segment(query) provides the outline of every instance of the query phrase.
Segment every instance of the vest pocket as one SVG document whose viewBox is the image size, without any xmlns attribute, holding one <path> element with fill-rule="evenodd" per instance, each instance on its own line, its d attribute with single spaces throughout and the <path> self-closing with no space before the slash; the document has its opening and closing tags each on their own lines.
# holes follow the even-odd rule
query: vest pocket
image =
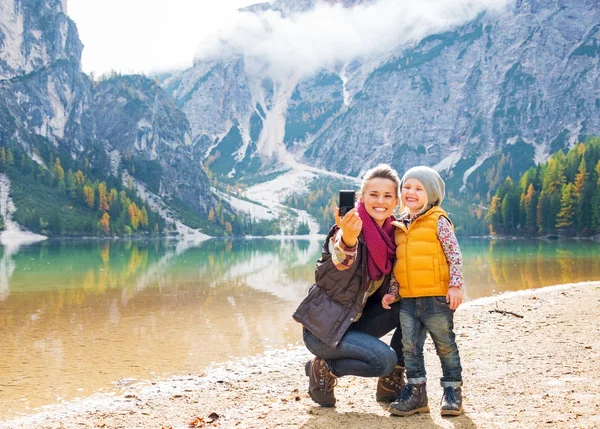
<svg viewBox="0 0 600 429">
<path fill-rule="evenodd" d="M 306 316 L 303 321 L 304 326 L 308 328 L 314 335 L 322 341 L 333 347 L 337 344 L 331 344 L 335 341 L 339 341 L 341 325 L 345 324 L 349 326 L 351 321 L 344 319 L 349 318 L 350 310 L 323 292 L 310 302 L 307 309 Z"/>
</svg>

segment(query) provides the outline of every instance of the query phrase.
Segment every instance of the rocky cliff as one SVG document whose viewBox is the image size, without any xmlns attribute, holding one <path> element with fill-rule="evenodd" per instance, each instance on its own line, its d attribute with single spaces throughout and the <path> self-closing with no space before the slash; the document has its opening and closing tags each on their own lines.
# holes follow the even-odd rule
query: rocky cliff
<svg viewBox="0 0 600 429">
<path fill-rule="evenodd" d="M 481 13 L 474 19 L 450 30 L 397 46 L 385 55 L 338 64 L 309 76 L 273 76 L 268 64 L 260 63 L 260 58 L 239 56 L 196 62 L 193 67 L 170 79 L 165 86 L 191 122 L 193 142 L 202 146 L 211 169 L 224 175 L 243 177 L 256 172 L 281 169 L 295 161 L 355 176 L 377 162 L 389 162 L 401 171 L 416 164 L 427 164 L 445 172 L 454 191 L 469 189 L 484 193 L 499 181 L 486 178 L 503 157 L 508 159 L 505 176 L 513 165 L 519 171 L 545 159 L 552 153 L 571 146 L 578 139 L 600 132 L 600 102 L 596 89 L 600 83 L 598 38 L 600 34 L 600 7 L 596 1 L 569 2 L 562 0 L 518 0 L 504 13 Z M 310 9 L 317 2 L 291 2 L 279 1 L 270 6 L 248 8 L 247 14 L 277 10 L 293 15 Z"/>
<path fill-rule="evenodd" d="M 101 82 L 93 82 L 81 69 L 81 54 L 83 46 L 79 39 L 76 27 L 66 14 L 66 1 L 12 0 L 0 0 L 0 138 L 4 144 L 12 143 L 21 145 L 34 160 L 41 162 L 39 153 L 51 150 L 68 154 L 74 158 L 87 157 L 89 152 L 98 147 L 110 158 L 112 168 L 101 165 L 102 174 L 118 176 L 121 168 L 134 169 L 130 173 L 147 184 L 149 189 L 168 200 L 176 199 L 192 207 L 199 213 L 207 214 L 214 201 L 208 187 L 208 179 L 200 167 L 200 154 L 196 153 L 190 138 L 191 133 L 188 121 L 172 100 L 154 81 L 142 76 L 116 76 Z"/>
<path fill-rule="evenodd" d="M 319 68 L 284 69 L 255 53 L 251 55 L 225 39 L 214 56 L 199 56 L 192 67 L 170 77 L 161 85 L 142 76 L 115 76 L 96 83 L 81 71 L 81 46 L 74 23 L 66 16 L 66 1 L 0 0 L 0 140 L 20 145 L 39 163 L 41 152 L 58 151 L 82 159 L 99 148 L 111 161 L 101 165 L 102 174 L 118 176 L 123 167 L 164 200 L 182 202 L 204 217 L 216 203 L 202 166 L 221 181 L 254 183 L 269 180 L 300 164 L 356 177 L 378 162 L 389 162 L 400 171 L 417 164 L 433 165 L 445 175 L 451 195 L 465 191 L 483 198 L 508 175 L 519 173 L 587 135 L 600 134 L 599 60 L 600 8 L 596 0 L 505 0 L 511 6 L 503 12 L 483 10 L 474 18 L 437 32 L 401 42 L 377 54 L 326 62 Z M 281 0 L 247 7 L 242 13 L 256 18 L 264 27 L 267 16 L 294 21 L 305 19 L 312 10 L 339 2 L 341 12 L 378 4 L 374 1 Z M 293 60 L 296 52 L 285 49 L 284 54 Z"/>
</svg>

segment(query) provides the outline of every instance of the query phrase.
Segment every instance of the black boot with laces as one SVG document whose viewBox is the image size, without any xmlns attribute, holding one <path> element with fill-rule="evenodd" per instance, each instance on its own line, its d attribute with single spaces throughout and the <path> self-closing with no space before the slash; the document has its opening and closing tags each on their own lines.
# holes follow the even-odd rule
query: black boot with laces
<svg viewBox="0 0 600 429">
<path fill-rule="evenodd" d="M 441 402 L 441 416 L 457 416 L 461 415 L 463 410 L 462 405 L 462 395 L 461 388 L 445 387 Z"/>
<path fill-rule="evenodd" d="M 409 416 L 418 413 L 428 413 L 430 410 L 428 406 L 428 401 L 425 383 L 420 383 L 418 384 L 407 384 L 401 391 L 396 401 L 390 404 L 389 410 L 392 414 L 402 416 Z"/>
</svg>

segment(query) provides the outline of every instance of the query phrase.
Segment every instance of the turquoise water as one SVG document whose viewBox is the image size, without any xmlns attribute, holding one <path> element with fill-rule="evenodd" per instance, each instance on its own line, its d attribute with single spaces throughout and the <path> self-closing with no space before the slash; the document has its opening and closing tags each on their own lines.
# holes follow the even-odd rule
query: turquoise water
<svg viewBox="0 0 600 429">
<path fill-rule="evenodd" d="M 321 241 L 252 239 L 248 240 L 211 240 L 194 247 L 167 241 L 48 241 L 15 249 L 0 248 L 0 406 L 0 418 L 31 411 L 38 407 L 100 392 L 110 392 L 124 379 L 149 379 L 177 374 L 201 373 L 209 364 L 301 343 L 299 325 L 291 319 L 291 314 L 312 283 L 314 264 L 320 253 Z M 464 256 L 467 300 L 505 291 L 600 279 L 600 243 L 588 241 L 472 240 L 460 240 Z"/>
</svg>

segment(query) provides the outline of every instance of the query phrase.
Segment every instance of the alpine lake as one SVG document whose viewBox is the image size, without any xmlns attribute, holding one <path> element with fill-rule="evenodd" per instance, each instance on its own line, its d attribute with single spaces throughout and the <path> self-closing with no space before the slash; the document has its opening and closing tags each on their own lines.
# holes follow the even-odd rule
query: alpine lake
<svg viewBox="0 0 600 429">
<path fill-rule="evenodd" d="M 0 420 L 37 411 L 42 407 L 99 393 L 114 394 L 126 380 L 152 380 L 177 375 L 202 373 L 210 364 L 302 344 L 300 327 L 290 316 L 313 282 L 315 261 L 319 258 L 323 237 L 312 239 L 250 239 L 228 240 L 213 239 L 196 244 L 164 240 L 49 240 L 17 248 L 0 246 Z M 470 300 L 503 292 L 600 279 L 600 242 L 588 240 L 509 240 L 467 239 L 458 237 L 464 259 L 466 300 Z"/>
</svg>

